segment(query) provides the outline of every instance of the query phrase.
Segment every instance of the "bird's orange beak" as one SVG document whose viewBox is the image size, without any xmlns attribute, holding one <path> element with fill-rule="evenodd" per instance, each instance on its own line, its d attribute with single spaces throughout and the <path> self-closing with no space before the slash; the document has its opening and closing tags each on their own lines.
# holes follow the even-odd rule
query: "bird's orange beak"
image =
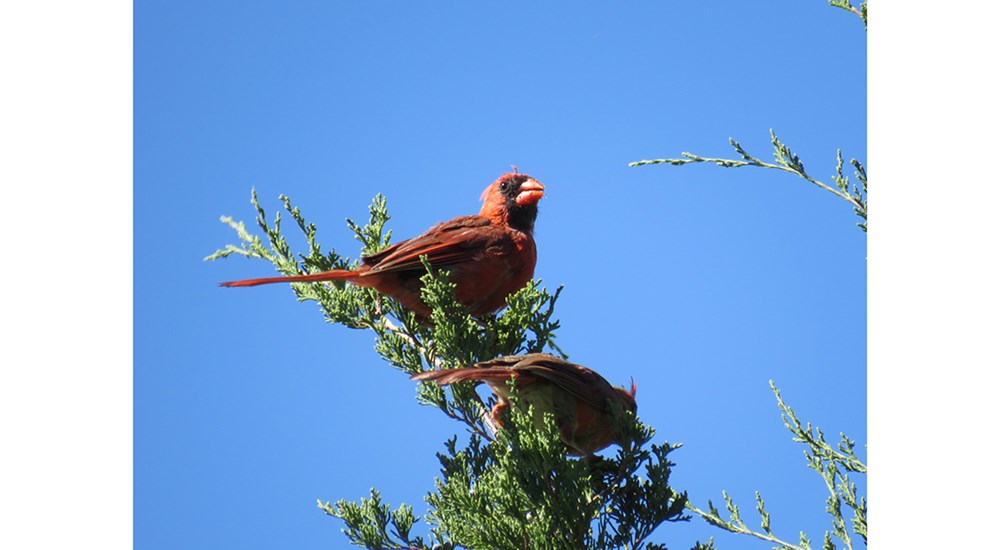
<svg viewBox="0 0 1000 550">
<path fill-rule="evenodd" d="M 544 186 L 535 180 L 529 179 L 520 185 L 520 191 L 515 200 L 516 204 L 520 206 L 523 206 L 537 203 L 544 195 Z"/>
</svg>

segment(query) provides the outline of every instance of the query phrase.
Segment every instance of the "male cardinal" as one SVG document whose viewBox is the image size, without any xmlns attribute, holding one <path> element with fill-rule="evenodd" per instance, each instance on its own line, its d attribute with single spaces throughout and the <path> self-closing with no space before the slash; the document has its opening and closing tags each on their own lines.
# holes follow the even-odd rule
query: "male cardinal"
<svg viewBox="0 0 1000 550">
<path fill-rule="evenodd" d="M 541 413 L 552 413 L 562 441 L 567 445 L 569 454 L 577 456 L 589 456 L 617 441 L 610 403 L 616 403 L 621 409 L 636 413 L 635 382 L 630 391 L 612 385 L 596 372 L 586 367 L 569 362 L 549 354 L 534 353 L 525 355 L 502 357 L 463 368 L 426 371 L 410 376 L 415 380 L 434 381 L 440 386 L 462 381 L 485 382 L 497 398 L 497 402 L 491 413 L 494 420 L 502 425 L 501 412 L 509 408 L 509 380 L 514 379 L 520 401 L 533 405 L 536 425 L 541 422 Z"/>
<path fill-rule="evenodd" d="M 500 177 L 485 190 L 481 197 L 484 202 L 479 215 L 463 216 L 434 226 L 419 236 L 396 244 L 380 252 L 362 258 L 362 265 L 356 270 L 335 270 L 305 275 L 254 279 L 220 283 L 224 287 L 242 287 L 273 283 L 342 280 L 364 287 L 371 287 L 398 300 L 402 305 L 423 317 L 428 317 L 432 311 L 420 300 L 421 276 L 427 273 L 419 257 L 426 255 L 432 267 L 448 269 L 452 283 L 456 284 L 456 297 L 474 315 L 478 316 L 496 311 L 505 306 L 507 296 L 523 287 L 532 279 L 536 262 L 536 247 L 532 234 L 537 212 L 537 203 L 544 195 L 544 186 L 533 178 L 515 171 Z"/>
</svg>

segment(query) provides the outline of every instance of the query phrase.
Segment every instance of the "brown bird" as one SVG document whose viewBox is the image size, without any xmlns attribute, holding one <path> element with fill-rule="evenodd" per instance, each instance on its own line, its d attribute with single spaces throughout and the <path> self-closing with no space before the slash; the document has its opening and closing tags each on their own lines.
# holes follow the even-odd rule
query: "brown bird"
<svg viewBox="0 0 1000 550">
<path fill-rule="evenodd" d="M 398 300 L 402 305 L 423 317 L 428 317 L 432 311 L 420 299 L 421 277 L 427 272 L 419 258 L 425 254 L 433 268 L 449 270 L 451 282 L 456 284 L 456 297 L 475 316 L 494 312 L 505 306 L 507 296 L 521 289 L 533 278 L 536 261 L 536 246 L 532 235 L 537 213 L 537 204 L 544 194 L 544 186 L 533 178 L 515 171 L 500 177 L 484 191 L 481 198 L 484 202 L 479 215 L 463 216 L 434 226 L 420 236 L 396 244 L 380 252 L 362 258 L 362 265 L 356 270 L 335 270 L 306 275 L 264 278 L 220 283 L 224 287 L 242 287 L 276 283 L 343 280 L 362 287 L 371 287 Z"/>
<path fill-rule="evenodd" d="M 509 381 L 513 379 L 521 401 L 534 407 L 536 425 L 540 425 L 542 412 L 552 413 L 562 441 L 567 445 L 569 454 L 577 456 L 588 456 L 617 442 L 610 403 L 615 403 L 623 409 L 635 413 L 637 408 L 635 397 L 636 388 L 634 382 L 630 391 L 612 385 L 596 372 L 586 367 L 569 362 L 549 354 L 535 353 L 526 355 L 502 357 L 463 368 L 426 371 L 410 376 L 413 380 L 434 381 L 440 386 L 462 381 L 486 382 L 498 400 L 490 415 L 502 426 L 501 412 L 509 408 Z"/>
</svg>

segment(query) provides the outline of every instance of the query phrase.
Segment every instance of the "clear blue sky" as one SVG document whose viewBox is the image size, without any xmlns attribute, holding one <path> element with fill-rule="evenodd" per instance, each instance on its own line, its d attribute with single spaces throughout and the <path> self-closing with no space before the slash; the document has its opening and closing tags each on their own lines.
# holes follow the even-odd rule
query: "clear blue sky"
<svg viewBox="0 0 1000 550">
<path fill-rule="evenodd" d="M 513 164 L 547 185 L 535 231 L 540 256 L 535 274 L 551 289 L 566 285 L 558 307 L 560 347 L 618 385 L 636 379 L 640 419 L 658 429 L 657 441 L 683 442 L 672 481 L 700 506 L 729 490 L 754 526 L 753 490 L 762 491 L 779 537 L 795 539 L 800 528 L 818 545 L 829 522 L 824 509 L 825 488 L 783 426 L 767 383 L 772 378 L 801 417 L 822 427 L 830 440 L 845 431 L 866 457 L 866 242 L 847 203 L 786 173 L 701 166 L 628 168 L 629 161 L 677 156 L 683 151 L 730 158 L 729 136 L 762 158 L 770 158 L 769 128 L 799 154 L 814 177 L 829 182 L 838 148 L 866 163 L 866 36 L 860 20 L 821 1 L 581 4 L 520 2 L 491 7 L 463 3 L 191 2 L 135 3 L 134 126 L 134 523 L 136 548 L 347 548 L 341 522 L 317 510 L 315 500 L 359 499 L 374 485 L 393 506 L 406 501 L 420 511 L 439 471 L 434 453 L 462 426 L 415 402 L 413 382 L 378 360 L 371 334 L 326 324 L 313 304 L 299 304 L 286 286 L 222 290 L 216 282 L 273 274 L 268 264 L 235 258 L 207 264 L 201 259 L 236 238 L 219 215 L 252 222 L 251 187 L 273 215 L 285 193 L 319 229 L 322 244 L 354 257 L 359 250 L 343 219 L 362 220 L 375 193 L 387 194 L 395 239 L 412 237 L 434 223 L 478 211 L 481 189 Z M 653 539 L 681 549 L 714 535 L 719 547 L 766 547 L 693 521 L 662 526 Z"/>
</svg>

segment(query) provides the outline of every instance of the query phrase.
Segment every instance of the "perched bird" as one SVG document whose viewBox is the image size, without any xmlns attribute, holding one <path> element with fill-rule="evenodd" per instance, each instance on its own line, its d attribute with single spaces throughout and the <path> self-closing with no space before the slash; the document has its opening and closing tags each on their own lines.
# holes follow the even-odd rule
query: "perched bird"
<svg viewBox="0 0 1000 550">
<path fill-rule="evenodd" d="M 536 180 L 516 171 L 502 175 L 483 192 L 481 199 L 484 203 L 479 215 L 463 216 L 434 226 L 420 236 L 400 242 L 382 251 L 362 258 L 362 265 L 356 270 L 335 270 L 306 275 L 264 278 L 220 283 L 224 287 L 242 287 L 273 283 L 343 280 L 362 287 L 371 287 L 398 300 L 402 305 L 423 317 L 428 317 L 432 311 L 420 300 L 421 276 L 427 273 L 419 257 L 426 255 L 431 265 L 449 271 L 451 281 L 456 284 L 456 297 L 475 316 L 494 312 L 505 306 L 507 296 L 525 286 L 533 277 L 536 260 L 536 249 L 533 233 L 538 201 L 544 196 L 544 186 Z"/>
<path fill-rule="evenodd" d="M 562 441 L 567 445 L 569 454 L 579 456 L 588 456 L 616 442 L 615 427 L 612 419 L 610 402 L 619 405 L 621 409 L 635 413 L 637 408 L 635 397 L 636 388 L 634 382 L 630 391 L 612 385 L 596 372 L 586 367 L 569 362 L 549 354 L 535 353 L 526 355 L 502 357 L 463 368 L 426 371 L 410 376 L 413 380 L 434 381 L 440 386 L 462 381 L 486 382 L 498 400 L 490 415 L 502 426 L 501 413 L 509 407 L 509 380 L 514 379 L 520 401 L 533 405 L 536 425 L 541 423 L 541 412 L 553 413 Z"/>
</svg>

